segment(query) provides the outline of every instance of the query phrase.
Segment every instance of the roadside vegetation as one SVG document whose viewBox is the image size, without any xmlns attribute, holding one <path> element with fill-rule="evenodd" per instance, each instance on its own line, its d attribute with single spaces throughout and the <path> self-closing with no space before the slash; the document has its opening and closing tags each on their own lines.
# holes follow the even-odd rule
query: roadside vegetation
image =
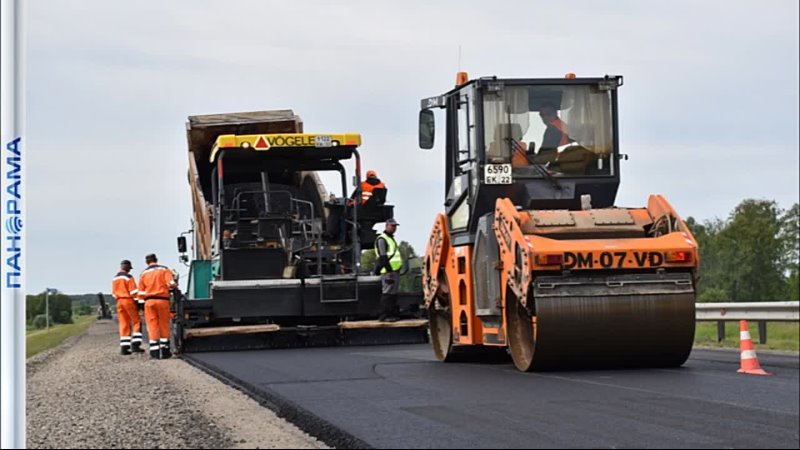
<svg viewBox="0 0 800 450">
<path fill-rule="evenodd" d="M 48 297 L 45 291 L 36 295 L 27 295 L 26 300 L 26 357 L 30 357 L 36 354 L 59 345 L 68 338 L 84 333 L 97 318 L 97 311 L 99 303 L 98 294 L 68 295 L 61 292 L 54 292 L 49 295 L 49 307 L 47 306 Z M 47 314 L 48 310 L 50 329 L 46 328 L 48 320 Z M 104 299 L 114 299 L 109 295 L 105 295 Z"/>
<path fill-rule="evenodd" d="M 700 223 L 690 217 L 685 220 L 698 242 L 700 255 L 698 302 L 747 302 L 770 301 L 800 301 L 800 206 L 795 204 L 787 210 L 781 209 L 775 201 L 747 199 L 736 206 L 725 220 L 716 218 Z M 756 349 L 766 349 L 800 351 L 800 324 L 773 322 L 767 324 L 767 344 L 759 344 L 758 321 L 752 321 L 748 324 Z M 697 322 L 695 345 L 705 346 L 739 348 L 739 322 L 726 322 L 726 340 L 717 343 L 717 326 L 715 322 Z"/>
<path fill-rule="evenodd" d="M 34 330 L 29 331 L 26 336 L 26 359 L 41 352 L 60 345 L 63 341 L 70 337 L 83 334 L 96 319 L 94 315 L 76 317 L 71 324 L 59 324 L 53 325 L 50 329 Z"/>
<path fill-rule="evenodd" d="M 748 322 L 748 327 L 756 350 L 762 349 L 792 351 L 800 351 L 800 323 L 771 322 L 767 323 L 767 344 L 759 344 L 759 333 L 757 321 Z M 724 341 L 717 343 L 717 327 L 716 322 L 698 322 L 695 335 L 695 346 L 733 348 L 739 348 L 739 322 L 726 322 L 726 336 Z"/>
<path fill-rule="evenodd" d="M 711 219 L 700 223 L 690 217 L 685 220 L 698 242 L 700 254 L 700 275 L 698 301 L 707 302 L 800 301 L 800 229 L 800 206 L 795 204 L 787 210 L 781 209 L 775 201 L 747 199 L 736 206 L 727 219 Z"/>
</svg>

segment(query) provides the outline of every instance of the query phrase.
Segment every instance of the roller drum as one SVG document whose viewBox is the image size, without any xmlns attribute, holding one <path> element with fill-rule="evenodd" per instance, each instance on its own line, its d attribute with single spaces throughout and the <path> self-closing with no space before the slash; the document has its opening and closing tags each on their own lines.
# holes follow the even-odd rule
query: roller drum
<svg viewBox="0 0 800 450">
<path fill-rule="evenodd" d="M 523 370 L 581 369 L 619 367 L 673 367 L 683 365 L 692 350 L 695 328 L 695 292 L 688 273 L 664 276 L 642 276 L 606 278 L 574 279 L 559 285 L 544 280 L 536 284 L 529 310 L 517 307 L 517 314 L 534 313 L 530 349 L 525 349 L 524 341 L 517 340 L 517 350 L 528 354 L 528 365 L 515 359 L 517 366 Z M 525 323 L 523 317 L 518 323 Z"/>
</svg>

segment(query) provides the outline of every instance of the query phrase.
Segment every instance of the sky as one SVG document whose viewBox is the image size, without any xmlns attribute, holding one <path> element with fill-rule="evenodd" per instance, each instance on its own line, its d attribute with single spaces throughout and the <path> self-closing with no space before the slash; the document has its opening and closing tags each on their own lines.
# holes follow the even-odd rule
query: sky
<svg viewBox="0 0 800 450">
<path fill-rule="evenodd" d="M 617 205 L 642 207 L 651 193 L 663 194 L 684 218 L 724 218 L 743 198 L 770 198 L 786 209 L 798 201 L 800 186 L 798 140 L 798 1 L 724 1 L 616 2 L 342 1 L 333 2 L 187 1 L 121 3 L 104 1 L 26 1 L 27 292 L 36 293 L 50 287 L 72 294 L 107 291 L 121 259 L 132 259 L 136 275 L 144 266 L 144 255 L 153 252 L 185 277 L 189 270 L 178 262 L 175 237 L 190 228 L 191 206 L 188 186 L 185 123 L 189 115 L 289 108 L 302 117 L 306 132 L 361 132 L 364 167 L 375 169 L 386 183 L 400 226 L 397 238 L 409 241 L 420 254 L 444 198 L 444 155 L 441 148 L 423 152 L 417 145 L 418 100 L 451 90 L 459 68 L 474 78 L 494 75 L 511 78 L 560 77 L 570 71 L 582 76 L 624 75 L 626 83 L 619 90 L 620 150 L 631 158 L 623 163 Z"/>
</svg>

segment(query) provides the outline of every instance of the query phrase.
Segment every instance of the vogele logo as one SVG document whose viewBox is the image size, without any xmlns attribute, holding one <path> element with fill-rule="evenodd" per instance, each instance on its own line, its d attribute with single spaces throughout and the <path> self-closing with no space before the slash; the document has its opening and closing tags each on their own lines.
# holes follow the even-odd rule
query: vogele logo
<svg viewBox="0 0 800 450">
<path fill-rule="evenodd" d="M 22 171 L 21 138 L 17 137 L 6 145 L 6 168 L 4 178 L 4 190 L 7 197 L 3 212 L 6 217 L 5 224 L 8 233 L 5 244 L 8 255 L 5 262 L 6 268 L 5 287 L 13 289 L 21 289 L 22 277 L 22 249 L 21 245 L 23 225 L 22 216 Z"/>
</svg>

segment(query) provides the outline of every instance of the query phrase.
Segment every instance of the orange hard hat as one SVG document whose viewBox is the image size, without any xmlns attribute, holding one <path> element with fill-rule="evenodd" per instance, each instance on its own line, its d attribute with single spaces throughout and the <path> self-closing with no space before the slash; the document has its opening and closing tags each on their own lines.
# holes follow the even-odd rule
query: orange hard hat
<svg viewBox="0 0 800 450">
<path fill-rule="evenodd" d="M 372 170 L 368 170 L 366 174 L 366 176 L 368 179 L 371 178 L 377 178 L 377 174 L 376 171 Z"/>
</svg>

